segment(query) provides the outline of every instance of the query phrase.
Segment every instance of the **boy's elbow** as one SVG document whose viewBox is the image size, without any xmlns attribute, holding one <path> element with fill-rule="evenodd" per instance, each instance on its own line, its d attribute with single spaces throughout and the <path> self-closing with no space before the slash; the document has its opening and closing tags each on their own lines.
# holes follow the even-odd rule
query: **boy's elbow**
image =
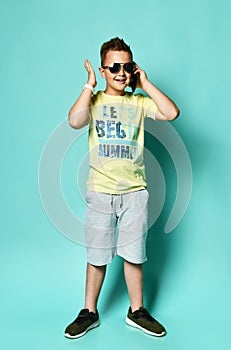
<svg viewBox="0 0 231 350">
<path fill-rule="evenodd" d="M 81 122 L 81 118 L 74 118 L 74 116 L 70 114 L 68 114 L 68 121 L 70 126 L 75 129 L 80 129 L 87 125 L 87 123 L 84 123 L 82 120 Z"/>
<path fill-rule="evenodd" d="M 176 107 L 175 106 L 174 112 L 173 110 L 171 114 L 167 119 L 168 121 L 172 121 L 176 119 L 177 119 L 180 114 L 180 110 Z"/>
<path fill-rule="evenodd" d="M 174 112 L 173 115 L 172 119 L 170 120 L 174 120 L 178 118 L 180 114 L 180 110 L 176 107 Z"/>
<path fill-rule="evenodd" d="M 75 122 L 77 121 L 73 120 L 75 119 L 71 117 L 70 112 L 68 115 L 68 119 L 69 125 L 73 128 L 78 129 L 78 123 Z"/>
<path fill-rule="evenodd" d="M 73 113 L 71 113 L 71 109 L 68 114 L 68 120 L 69 124 L 72 128 L 76 129 L 80 128 L 78 126 L 78 120 L 75 118 L 74 117 Z"/>
<path fill-rule="evenodd" d="M 70 126 L 75 129 L 79 129 L 80 128 L 78 124 L 79 123 L 75 123 L 77 122 L 75 121 L 70 118 L 68 118 L 68 121 Z"/>
</svg>

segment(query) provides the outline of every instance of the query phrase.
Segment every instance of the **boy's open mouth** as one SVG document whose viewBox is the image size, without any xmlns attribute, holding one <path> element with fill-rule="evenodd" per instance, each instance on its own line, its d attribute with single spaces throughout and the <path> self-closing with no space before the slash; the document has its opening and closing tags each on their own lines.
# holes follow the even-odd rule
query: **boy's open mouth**
<svg viewBox="0 0 231 350">
<path fill-rule="evenodd" d="M 119 83 L 122 84 L 124 84 L 126 82 L 126 78 L 115 78 L 114 80 Z"/>
</svg>

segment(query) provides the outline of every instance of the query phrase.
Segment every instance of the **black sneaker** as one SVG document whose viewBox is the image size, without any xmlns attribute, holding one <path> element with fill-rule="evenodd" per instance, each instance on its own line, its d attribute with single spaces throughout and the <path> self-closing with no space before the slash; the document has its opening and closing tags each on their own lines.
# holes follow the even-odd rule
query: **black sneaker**
<svg viewBox="0 0 231 350">
<path fill-rule="evenodd" d="M 146 309 L 142 307 L 132 313 L 131 307 L 130 306 L 126 319 L 126 323 L 129 325 L 140 329 L 147 334 L 160 337 L 165 335 L 166 331 L 164 327 L 156 320 L 152 317 Z"/>
<path fill-rule="evenodd" d="M 96 311 L 96 313 L 91 312 L 90 313 L 88 309 L 82 309 L 75 320 L 69 325 L 66 327 L 64 335 L 68 338 L 77 338 L 83 336 L 89 330 L 96 327 L 100 324 L 99 319 L 98 311 Z"/>
</svg>

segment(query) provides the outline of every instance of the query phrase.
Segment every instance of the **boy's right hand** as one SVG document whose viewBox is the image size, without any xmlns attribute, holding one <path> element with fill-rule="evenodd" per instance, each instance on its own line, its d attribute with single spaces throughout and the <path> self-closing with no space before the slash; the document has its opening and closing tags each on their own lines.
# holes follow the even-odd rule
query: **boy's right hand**
<svg viewBox="0 0 231 350">
<path fill-rule="evenodd" d="M 89 61 L 86 59 L 84 62 L 84 66 L 88 73 L 88 82 L 86 82 L 95 88 L 96 84 L 97 86 L 96 76 L 94 71 Z"/>
</svg>

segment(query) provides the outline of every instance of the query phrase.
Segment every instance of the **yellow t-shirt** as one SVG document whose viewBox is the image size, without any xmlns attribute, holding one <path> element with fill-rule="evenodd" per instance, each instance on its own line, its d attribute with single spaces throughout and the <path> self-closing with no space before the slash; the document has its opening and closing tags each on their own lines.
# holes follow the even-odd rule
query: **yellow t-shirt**
<svg viewBox="0 0 231 350">
<path fill-rule="evenodd" d="M 153 100 L 140 94 L 135 95 L 132 93 L 127 92 L 122 96 L 113 96 L 105 94 L 102 90 L 92 96 L 89 112 L 89 141 L 90 161 L 89 159 L 90 170 L 87 185 L 89 191 L 100 192 L 114 194 L 120 194 L 140 190 L 146 188 L 146 181 L 143 154 L 144 140 L 144 118 L 148 116 L 154 119 L 157 107 Z"/>
</svg>

